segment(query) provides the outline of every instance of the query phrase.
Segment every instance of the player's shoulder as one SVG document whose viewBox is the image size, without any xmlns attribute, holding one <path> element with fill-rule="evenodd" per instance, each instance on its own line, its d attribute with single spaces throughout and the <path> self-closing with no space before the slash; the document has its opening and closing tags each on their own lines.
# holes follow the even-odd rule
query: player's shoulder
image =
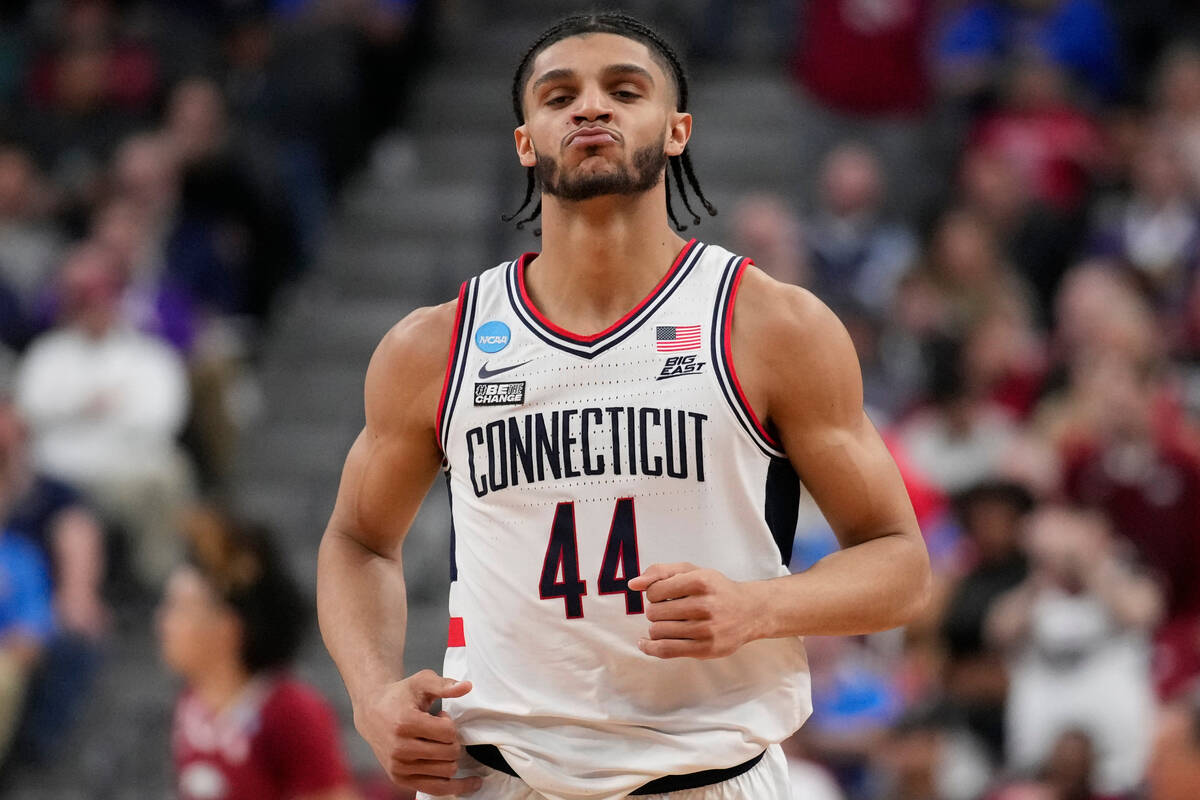
<svg viewBox="0 0 1200 800">
<path fill-rule="evenodd" d="M 818 409 L 833 405 L 840 407 L 861 406 L 861 376 L 855 347 L 844 325 L 827 305 L 807 289 L 778 281 L 751 264 L 743 275 L 734 311 L 735 352 L 752 361 L 747 371 L 765 380 L 773 405 L 802 406 Z"/>
<path fill-rule="evenodd" d="M 735 308 L 735 320 L 758 335 L 787 343 L 832 344 L 846 336 L 845 328 L 834 312 L 812 292 L 802 287 L 778 281 L 751 263 L 745 269 L 738 292 Z"/>
<path fill-rule="evenodd" d="M 437 305 L 417 308 L 393 325 L 382 338 L 375 350 L 367 370 L 364 389 L 368 422 L 381 427 L 410 427 L 407 421 L 419 421 L 422 425 L 435 416 L 429 408 L 436 406 L 454 335 L 457 309 L 456 300 Z"/>
<path fill-rule="evenodd" d="M 457 308 L 457 301 L 449 301 L 441 304 L 416 308 L 393 325 L 383 336 L 374 353 L 368 373 L 381 372 L 390 375 L 397 372 L 403 373 L 409 378 L 415 378 L 425 374 L 437 374 L 446 364 L 454 331 Z"/>
</svg>

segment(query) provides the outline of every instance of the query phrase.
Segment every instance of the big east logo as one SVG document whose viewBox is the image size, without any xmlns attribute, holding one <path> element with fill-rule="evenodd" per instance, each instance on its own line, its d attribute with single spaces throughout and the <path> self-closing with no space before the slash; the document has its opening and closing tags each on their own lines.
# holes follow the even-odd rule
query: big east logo
<svg viewBox="0 0 1200 800">
<path fill-rule="evenodd" d="M 700 373 L 706 362 L 696 360 L 697 355 L 687 355 L 669 357 L 656 379 L 657 380 Z"/>
</svg>

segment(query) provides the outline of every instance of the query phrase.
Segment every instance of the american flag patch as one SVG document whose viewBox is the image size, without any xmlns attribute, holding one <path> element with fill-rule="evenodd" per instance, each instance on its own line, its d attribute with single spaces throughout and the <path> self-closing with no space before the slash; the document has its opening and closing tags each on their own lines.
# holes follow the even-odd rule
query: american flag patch
<svg viewBox="0 0 1200 800">
<path fill-rule="evenodd" d="M 691 325 L 689 326 L 656 326 L 656 351 L 661 352 L 673 352 L 699 349 L 701 345 L 701 325 Z"/>
</svg>

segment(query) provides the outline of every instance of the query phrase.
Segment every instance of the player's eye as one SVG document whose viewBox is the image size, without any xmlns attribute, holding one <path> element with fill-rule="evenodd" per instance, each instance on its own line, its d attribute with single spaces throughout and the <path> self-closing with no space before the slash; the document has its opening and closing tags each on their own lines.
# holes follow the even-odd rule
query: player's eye
<svg viewBox="0 0 1200 800">
<path fill-rule="evenodd" d="M 566 105 L 572 98 L 568 95 L 557 95 L 546 100 L 546 105 L 553 106 L 559 106 Z"/>
<path fill-rule="evenodd" d="M 634 100 L 641 96 L 635 92 L 627 90 L 620 90 L 613 92 L 613 96 L 614 96 L 622 100 Z"/>
</svg>

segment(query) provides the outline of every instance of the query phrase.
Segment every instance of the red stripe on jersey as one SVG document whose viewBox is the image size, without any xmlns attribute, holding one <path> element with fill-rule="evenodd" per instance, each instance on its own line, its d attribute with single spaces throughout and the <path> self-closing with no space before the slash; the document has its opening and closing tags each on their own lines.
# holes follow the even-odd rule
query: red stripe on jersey
<svg viewBox="0 0 1200 800">
<path fill-rule="evenodd" d="M 745 258 L 739 266 L 731 289 L 728 298 L 728 303 L 725 320 L 724 341 L 724 355 L 736 394 L 757 430 L 767 443 L 782 450 L 782 446 L 766 429 L 757 416 L 753 408 L 747 399 L 734 368 L 732 349 L 732 335 L 733 315 L 736 297 L 746 266 L 754 264 L 751 259 Z"/>
<path fill-rule="evenodd" d="M 683 262 L 696 243 L 696 239 L 689 240 L 677 255 L 670 268 L 648 295 L 632 309 L 603 331 L 590 335 L 576 334 L 557 325 L 544 316 L 532 302 L 527 291 L 525 281 L 525 269 L 530 257 L 538 253 L 526 253 L 519 259 L 517 267 L 517 283 L 521 302 L 532 315 L 546 328 L 562 337 L 582 343 L 590 343 L 608 335 L 619 329 L 635 316 L 660 293 Z"/>
<path fill-rule="evenodd" d="M 442 439 L 443 414 L 460 340 L 460 332 L 465 294 L 467 287 L 467 281 L 461 285 L 457 303 L 454 326 L 452 331 L 449 355 L 445 372 L 441 394 L 437 410 L 437 417 L 435 421 L 435 431 L 439 445 Z"/>
<path fill-rule="evenodd" d="M 449 623 L 447 643 L 447 647 L 465 647 L 465 639 L 463 621 L 463 617 L 450 617 Z"/>
</svg>

